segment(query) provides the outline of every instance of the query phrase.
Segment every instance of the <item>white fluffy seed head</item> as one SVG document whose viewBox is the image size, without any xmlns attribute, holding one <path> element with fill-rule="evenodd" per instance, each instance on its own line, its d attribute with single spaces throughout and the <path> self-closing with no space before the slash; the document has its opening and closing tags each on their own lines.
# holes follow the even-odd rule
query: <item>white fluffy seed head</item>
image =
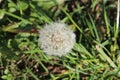
<svg viewBox="0 0 120 80">
<path fill-rule="evenodd" d="M 40 31 L 39 38 L 39 44 L 45 53 L 49 55 L 62 56 L 62 55 L 67 53 L 73 48 L 75 41 L 75 35 L 72 30 L 71 31 L 65 23 L 58 22 L 54 22 L 50 24 L 46 24 L 42 30 Z"/>
</svg>

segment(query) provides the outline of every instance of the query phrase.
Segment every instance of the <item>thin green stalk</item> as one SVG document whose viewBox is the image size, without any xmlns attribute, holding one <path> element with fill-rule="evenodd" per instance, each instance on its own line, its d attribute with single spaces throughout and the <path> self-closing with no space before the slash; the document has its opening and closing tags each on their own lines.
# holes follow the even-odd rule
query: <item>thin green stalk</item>
<svg viewBox="0 0 120 80">
<path fill-rule="evenodd" d="M 116 51 L 119 47 L 118 46 L 117 39 L 119 31 L 119 20 L 120 8 L 120 0 L 118 0 L 117 15 L 116 22 L 116 26 L 113 27 L 115 27 L 114 36 L 114 42 L 112 51 Z"/>
<path fill-rule="evenodd" d="M 40 59 L 39 59 L 37 55 L 36 54 L 34 58 L 37 60 L 47 73 L 49 73 L 48 69 L 47 69 Z"/>
<path fill-rule="evenodd" d="M 26 68 L 27 72 L 36 80 L 40 80 L 39 79 L 27 66 Z"/>
<path fill-rule="evenodd" d="M 74 49 L 80 52 L 82 52 L 87 55 L 91 58 L 93 58 L 93 57 L 89 52 L 82 44 L 77 44 L 76 42 Z"/>
<path fill-rule="evenodd" d="M 75 22 L 67 12 L 62 8 L 61 9 L 67 16 L 70 20 L 76 27 L 82 34 L 83 31 L 82 30 Z"/>
<path fill-rule="evenodd" d="M 37 7 L 31 3 L 30 4 L 31 9 L 32 8 L 35 13 L 36 11 L 36 14 L 39 20 L 44 19 L 47 23 L 51 23 L 52 19 L 48 16 L 47 15 L 42 9 L 35 8 Z M 42 16 L 42 17 L 41 18 L 41 16 Z"/>
<path fill-rule="evenodd" d="M 116 25 L 115 36 L 114 37 L 116 42 L 117 35 L 118 37 L 119 29 L 119 23 L 120 11 L 120 0 L 118 0 L 118 3 L 117 12 Z"/>
<path fill-rule="evenodd" d="M 97 48 L 97 50 L 107 61 L 110 65 L 111 66 L 114 68 L 116 68 L 117 67 L 111 59 L 111 58 L 107 56 L 107 55 L 103 50 L 100 45 L 97 41 L 93 41 L 97 44 L 96 50 Z"/>
<path fill-rule="evenodd" d="M 95 33 L 97 40 L 98 41 L 100 42 L 100 38 L 98 34 L 98 32 L 95 25 L 93 20 L 91 16 L 90 17 L 90 13 L 89 15 L 90 19 Z"/>
<path fill-rule="evenodd" d="M 5 11 L 5 14 L 11 16 L 20 20 L 24 22 L 29 24 L 33 24 L 33 23 L 27 20 L 16 15 Z"/>
<path fill-rule="evenodd" d="M 4 67 L 3 66 L 2 55 L 1 51 L 0 53 L 0 66 Z M 3 71 L 1 71 L 2 76 L 3 75 Z"/>
<path fill-rule="evenodd" d="M 103 0 L 103 5 L 104 17 L 105 22 L 106 26 L 107 34 L 109 38 L 110 36 L 110 32 L 109 23 L 106 11 L 105 6 L 105 1 Z"/>
</svg>

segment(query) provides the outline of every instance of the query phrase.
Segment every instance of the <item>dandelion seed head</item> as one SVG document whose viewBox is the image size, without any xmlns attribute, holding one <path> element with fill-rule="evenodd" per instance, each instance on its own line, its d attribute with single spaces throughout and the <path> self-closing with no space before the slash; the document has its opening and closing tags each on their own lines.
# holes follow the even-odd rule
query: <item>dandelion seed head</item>
<svg viewBox="0 0 120 80">
<path fill-rule="evenodd" d="M 49 55 L 62 56 L 62 55 L 67 53 L 73 48 L 75 41 L 75 35 L 72 30 L 71 31 L 65 23 L 57 22 L 53 22 L 55 23 L 48 24 L 47 23 L 41 31 L 40 30 L 39 39 L 39 44 L 45 53 Z"/>
</svg>

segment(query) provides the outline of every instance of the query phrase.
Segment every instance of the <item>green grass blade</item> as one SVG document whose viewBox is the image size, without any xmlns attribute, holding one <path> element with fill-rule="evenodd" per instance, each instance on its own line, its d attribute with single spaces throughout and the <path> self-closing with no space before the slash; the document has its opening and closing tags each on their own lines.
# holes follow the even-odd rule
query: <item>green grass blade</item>
<svg viewBox="0 0 120 80">
<path fill-rule="evenodd" d="M 101 47 L 99 43 L 95 41 L 96 45 L 97 44 L 96 48 L 99 53 L 104 57 L 104 60 L 105 58 L 110 65 L 111 66 L 114 68 L 118 68 L 117 67 L 113 61 L 112 61 L 110 57 L 107 56 L 107 55 Z"/>
<path fill-rule="evenodd" d="M 105 0 L 102 0 L 103 6 L 102 5 L 103 9 L 104 20 L 105 22 L 107 31 L 107 35 L 109 38 L 111 34 L 110 33 L 110 26 L 107 15 L 105 4 Z"/>
<path fill-rule="evenodd" d="M 100 38 L 98 34 L 98 32 L 96 28 L 95 24 L 91 16 L 90 15 L 89 13 L 90 20 L 92 24 L 94 31 L 95 37 L 96 35 L 97 41 L 101 42 L 100 41 Z"/>
<path fill-rule="evenodd" d="M 39 79 L 27 66 L 26 68 L 27 72 L 36 80 L 40 80 Z"/>
<path fill-rule="evenodd" d="M 77 44 L 76 42 L 74 49 L 87 55 L 91 58 L 93 58 L 93 57 L 89 52 L 82 44 Z"/>
<path fill-rule="evenodd" d="M 64 10 L 66 9 L 61 8 L 62 10 L 67 16 L 70 20 L 76 27 L 81 33 L 83 32 L 81 28 L 77 25 L 70 15 Z"/>
<path fill-rule="evenodd" d="M 23 18 L 16 15 L 9 12 L 5 12 L 6 15 L 13 17 L 24 22 L 29 24 L 33 24 L 33 23 Z"/>
<path fill-rule="evenodd" d="M 116 39 L 118 35 L 119 31 L 119 25 L 120 13 L 120 0 L 118 0 L 118 4 L 117 11 L 117 15 L 116 22 L 117 20 L 116 25 L 114 38 Z"/>
</svg>

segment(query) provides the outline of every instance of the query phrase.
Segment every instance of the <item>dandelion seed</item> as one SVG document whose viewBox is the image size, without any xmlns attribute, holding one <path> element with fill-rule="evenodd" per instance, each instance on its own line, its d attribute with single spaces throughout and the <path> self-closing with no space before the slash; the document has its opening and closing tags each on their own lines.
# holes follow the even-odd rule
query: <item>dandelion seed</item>
<svg viewBox="0 0 120 80">
<path fill-rule="evenodd" d="M 50 24 L 46 24 L 42 30 L 40 31 L 39 38 L 39 44 L 45 53 L 49 55 L 59 56 L 63 56 L 62 55 L 67 53 L 73 48 L 75 41 L 75 35 L 72 30 L 71 31 L 65 23 L 58 22 L 54 22 Z"/>
</svg>

